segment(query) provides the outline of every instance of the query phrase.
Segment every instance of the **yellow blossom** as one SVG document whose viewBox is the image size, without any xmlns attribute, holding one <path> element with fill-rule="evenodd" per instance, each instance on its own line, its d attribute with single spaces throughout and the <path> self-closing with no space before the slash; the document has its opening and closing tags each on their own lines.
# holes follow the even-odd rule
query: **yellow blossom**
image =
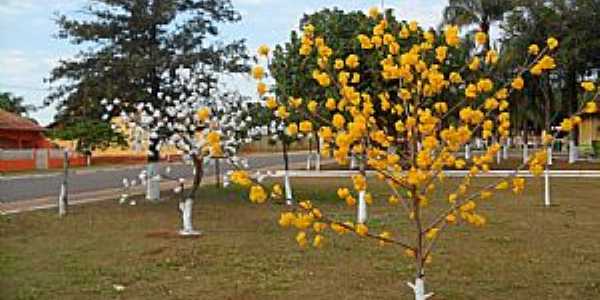
<svg viewBox="0 0 600 300">
<path fill-rule="evenodd" d="M 313 247 L 317 248 L 321 248 L 324 240 L 324 237 L 321 235 L 316 235 L 313 240 Z"/>
<path fill-rule="evenodd" d="M 254 66 L 251 73 L 252 73 L 252 77 L 257 80 L 262 80 L 260 79 L 264 78 L 265 72 L 263 67 L 258 65 L 256 66 Z"/>
<path fill-rule="evenodd" d="M 587 81 L 581 83 L 581 87 L 587 92 L 593 92 L 595 90 L 595 86 L 593 82 Z"/>
<path fill-rule="evenodd" d="M 307 239 L 306 233 L 304 231 L 300 231 L 296 236 L 296 240 L 299 246 L 301 247 L 305 247 L 307 243 L 306 237 Z"/>
<path fill-rule="evenodd" d="M 306 134 L 310 132 L 312 132 L 313 128 L 313 124 L 309 121 L 302 121 L 300 124 L 299 129 L 301 132 Z"/>
<path fill-rule="evenodd" d="M 267 195 L 265 191 L 262 186 L 256 185 L 255 185 L 251 187 L 250 191 L 249 198 L 252 203 L 256 203 L 261 204 L 265 202 L 267 198 Z"/>
<path fill-rule="evenodd" d="M 478 45 L 484 45 L 487 41 L 487 34 L 483 32 L 480 31 L 475 34 L 475 40 Z"/>
<path fill-rule="evenodd" d="M 257 91 L 260 96 L 264 95 L 266 93 L 267 89 L 267 85 L 265 83 L 261 82 L 260 81 L 257 85 Z"/>
<path fill-rule="evenodd" d="M 510 86 L 516 90 L 522 90 L 524 86 L 524 81 L 522 77 L 521 76 L 514 78 Z"/>
<path fill-rule="evenodd" d="M 260 56 L 268 56 L 269 52 L 270 52 L 270 48 L 266 45 L 265 46 L 264 44 L 260 46 L 257 51 Z"/>
<path fill-rule="evenodd" d="M 536 44 L 531 44 L 528 48 L 528 53 L 532 55 L 538 55 L 538 54 L 540 50 L 538 45 Z"/>
<path fill-rule="evenodd" d="M 347 66 L 351 69 L 354 69 L 358 67 L 360 63 L 359 62 L 359 58 L 357 55 L 353 54 L 352 54 L 347 57 L 345 62 Z"/>
<path fill-rule="evenodd" d="M 559 43 L 557 39 L 553 37 L 551 37 L 547 39 L 547 44 L 550 50 L 552 50 L 558 47 Z"/>
<path fill-rule="evenodd" d="M 206 122 L 210 116 L 211 113 L 209 108 L 204 107 L 200 109 L 199 109 L 197 113 L 197 117 L 199 121 L 204 122 Z"/>
</svg>

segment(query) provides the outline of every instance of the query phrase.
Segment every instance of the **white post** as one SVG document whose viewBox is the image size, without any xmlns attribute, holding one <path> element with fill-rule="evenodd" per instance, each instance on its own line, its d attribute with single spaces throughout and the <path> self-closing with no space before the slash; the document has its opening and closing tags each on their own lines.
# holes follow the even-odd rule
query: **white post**
<svg viewBox="0 0 600 300">
<path fill-rule="evenodd" d="M 508 159 L 508 145 L 506 144 L 505 143 L 502 147 L 502 157 L 504 160 Z"/>
<path fill-rule="evenodd" d="M 482 140 L 482 139 L 478 137 L 475 139 L 476 145 L 476 149 L 480 150 L 481 149 L 483 145 Z"/>
<path fill-rule="evenodd" d="M 527 163 L 528 161 L 528 146 L 525 142 L 522 146 L 523 151 L 522 155 L 523 163 Z"/>
<path fill-rule="evenodd" d="M 465 151 L 464 156 L 465 160 L 470 160 L 471 157 L 471 153 L 470 144 L 465 144 Z"/>
<path fill-rule="evenodd" d="M 358 204 L 357 211 L 357 223 L 362 224 L 366 223 L 367 217 L 367 206 L 365 198 L 366 192 L 367 191 L 360 191 L 359 194 Z"/>
<path fill-rule="evenodd" d="M 433 296 L 433 293 L 430 293 L 426 294 L 425 291 L 425 287 L 424 280 L 421 278 L 416 278 L 415 283 L 408 282 L 408 284 L 413 290 L 415 296 L 415 300 L 425 300 Z"/>
<path fill-rule="evenodd" d="M 286 169 L 284 177 L 284 184 L 286 199 L 286 204 L 288 205 L 292 205 L 293 203 L 292 192 L 292 188 L 290 183 L 289 174 L 289 173 Z"/>
<path fill-rule="evenodd" d="M 160 177 L 158 173 L 159 163 L 155 162 L 152 162 L 147 164 L 147 184 L 146 199 L 152 201 L 158 201 L 160 198 Z"/>
<path fill-rule="evenodd" d="M 569 156 L 568 163 L 571 164 L 575 163 L 577 160 L 577 149 L 575 143 L 576 142 L 572 139 L 569 139 Z"/>
<path fill-rule="evenodd" d="M 544 178 L 544 203 L 546 207 L 549 207 L 551 205 L 550 196 L 550 179 L 548 167 L 547 166 L 545 171 Z"/>
<path fill-rule="evenodd" d="M 548 165 L 552 165 L 553 163 L 553 152 L 552 145 L 550 145 L 547 149 L 547 161 Z"/>
<path fill-rule="evenodd" d="M 193 198 L 186 198 L 184 202 L 179 202 L 179 207 L 181 214 L 182 220 L 182 224 L 183 228 L 179 232 L 180 235 L 185 236 L 196 236 L 202 233 L 193 229 L 192 218 Z"/>
</svg>

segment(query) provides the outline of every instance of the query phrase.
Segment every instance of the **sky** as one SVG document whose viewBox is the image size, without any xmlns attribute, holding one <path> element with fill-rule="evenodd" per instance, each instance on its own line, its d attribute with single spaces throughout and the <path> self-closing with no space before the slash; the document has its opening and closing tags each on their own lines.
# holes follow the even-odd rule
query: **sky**
<svg viewBox="0 0 600 300">
<path fill-rule="evenodd" d="M 40 106 L 52 87 L 44 81 L 61 59 L 73 59 L 81 48 L 70 44 L 65 40 L 55 39 L 58 29 L 54 21 L 57 12 L 73 18 L 82 18 L 81 10 L 90 0 L 0 0 L 0 91 L 7 91 L 24 98 L 26 103 Z M 300 19 L 304 13 L 310 13 L 326 7 L 336 7 L 346 10 L 368 10 L 371 6 L 381 6 L 381 0 L 232 0 L 234 7 L 242 14 L 242 21 L 234 24 L 229 24 L 221 27 L 221 38 L 227 40 L 246 38 L 249 50 L 254 51 L 261 44 L 273 45 L 285 42 L 291 30 L 297 28 Z M 394 9 L 399 18 L 409 20 L 416 20 L 425 27 L 436 26 L 441 22 L 441 13 L 448 0 L 384 0 L 385 7 Z M 56 111 L 54 106 L 50 106 L 29 114 L 45 126 L 51 122 Z M 244 94 L 252 94 L 254 90 L 252 82 L 243 80 L 236 83 L 238 89 Z"/>
</svg>

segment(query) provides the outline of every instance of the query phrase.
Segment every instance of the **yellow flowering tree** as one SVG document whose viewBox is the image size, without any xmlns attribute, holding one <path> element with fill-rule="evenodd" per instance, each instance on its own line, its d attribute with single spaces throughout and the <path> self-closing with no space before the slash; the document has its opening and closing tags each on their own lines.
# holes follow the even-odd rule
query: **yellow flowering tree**
<svg viewBox="0 0 600 300">
<path fill-rule="evenodd" d="M 406 256 L 413 257 L 416 271 L 414 281 L 409 283 L 417 300 L 427 299 L 432 295 L 425 292 L 425 266 L 430 262 L 440 235 L 449 227 L 463 224 L 480 227 L 486 224 L 486 217 L 477 211 L 481 201 L 492 197 L 496 191 L 509 190 L 517 194 L 524 190 L 526 180 L 516 171 L 526 168 L 535 175 L 541 174 L 546 160 L 546 150 L 537 152 L 511 175 L 481 187 L 474 184 L 480 175 L 488 172 L 502 142 L 510 133 L 509 96 L 524 88 L 523 72 L 529 71 L 536 77 L 557 67 L 552 56 L 559 42 L 552 37 L 536 54 L 531 54 L 509 81 L 501 82 L 494 78 L 494 66 L 500 57 L 492 50 L 483 50 L 488 37 L 478 32 L 474 38 L 478 49 L 466 59 L 459 48 L 462 42 L 458 26 L 447 26 L 442 31 L 424 30 L 415 22 L 396 21 L 390 14 L 383 15 L 373 8 L 364 24 L 369 30 L 356 36 L 350 48 L 338 49 L 323 38 L 326 28 L 317 29 L 310 24 L 305 25 L 298 57 L 320 61 L 319 65 L 297 71 L 307 73 L 336 104 L 327 114 L 312 113 L 308 103 L 303 101 L 292 108 L 308 122 L 318 121 L 318 130 L 327 146 L 333 149 L 335 159 L 340 163 L 345 163 L 350 152 L 358 153 L 361 160 L 375 172 L 377 180 L 389 187 L 389 208 L 408 219 L 414 238 L 396 237 L 391 231 L 372 232 L 364 221 L 338 220 L 320 209 L 311 201 L 301 201 L 294 210 L 282 213 L 279 222 L 282 226 L 297 228 L 296 241 L 304 248 L 311 238 L 313 247 L 322 247 L 328 231 L 340 234 L 353 233 L 358 237 L 378 240 L 381 244 L 399 246 Z M 259 203 L 279 198 L 280 188 L 277 184 L 269 194 L 267 187 L 253 180 L 244 171 L 236 171 L 231 180 L 249 188 L 251 201 Z M 368 189 L 365 172 L 352 176 L 353 187 L 339 187 L 337 195 L 350 206 L 356 205 L 355 197 Z M 483 153 L 463 159 L 457 153 L 475 137 L 476 131 L 491 144 Z M 457 187 L 445 192 L 442 199 L 433 197 L 433 191 L 442 192 L 446 169 L 465 169 L 465 176 L 459 179 Z M 569 130 L 581 121 L 576 115 L 563 121 L 562 129 Z M 579 112 L 596 109 L 597 91 Z M 440 211 L 429 208 L 430 201 L 440 201 L 446 207 Z M 275 102 L 270 105 L 277 111 L 286 104 Z M 584 88 L 593 93 L 595 87 L 585 84 Z M 553 138 L 548 136 L 544 140 L 547 144 Z"/>
</svg>

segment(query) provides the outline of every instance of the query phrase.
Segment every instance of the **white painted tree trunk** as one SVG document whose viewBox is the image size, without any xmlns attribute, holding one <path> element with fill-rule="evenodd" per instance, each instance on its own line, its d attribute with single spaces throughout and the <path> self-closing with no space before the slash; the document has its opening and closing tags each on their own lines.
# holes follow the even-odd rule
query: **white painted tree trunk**
<svg viewBox="0 0 600 300">
<path fill-rule="evenodd" d="M 315 159 L 315 170 L 320 171 L 321 165 L 321 154 L 318 150 L 318 152 L 316 152 Z"/>
<path fill-rule="evenodd" d="M 147 168 L 147 182 L 146 199 L 152 201 L 158 201 L 160 198 L 160 178 L 158 174 L 159 162 L 153 162 L 152 163 L 148 163 Z"/>
<path fill-rule="evenodd" d="M 425 300 L 433 296 L 433 293 L 425 293 L 425 283 L 423 279 L 421 278 L 416 278 L 414 283 L 408 282 L 408 284 L 413 290 L 415 296 L 415 300 Z"/>
<path fill-rule="evenodd" d="M 59 197 L 58 202 L 58 206 L 59 216 L 61 217 L 66 215 L 67 213 L 67 188 L 65 184 L 61 184 L 61 188 Z"/>
<path fill-rule="evenodd" d="M 321 148 L 324 143 L 324 141 L 319 135 L 319 146 L 317 150 L 316 151 L 316 161 L 315 170 L 320 171 L 321 169 Z"/>
<path fill-rule="evenodd" d="M 357 211 L 357 223 L 362 224 L 364 224 L 367 220 L 367 206 L 365 198 L 366 192 L 367 191 L 360 191 L 359 194 L 358 204 Z"/>
<path fill-rule="evenodd" d="M 502 155 L 504 160 L 508 159 L 508 141 L 507 144 L 504 144 L 502 150 Z"/>
<path fill-rule="evenodd" d="M 476 141 L 476 149 L 482 149 L 483 145 L 483 142 L 481 138 L 476 138 L 475 143 Z"/>
<path fill-rule="evenodd" d="M 470 160 L 471 156 L 471 149 L 469 144 L 466 144 L 465 147 L 465 151 L 464 156 L 465 160 Z"/>
<path fill-rule="evenodd" d="M 501 162 L 502 155 L 501 151 L 497 151 L 496 156 L 496 160 L 497 164 L 500 164 Z"/>
<path fill-rule="evenodd" d="M 179 202 L 179 208 L 181 213 L 182 221 L 182 228 L 179 232 L 180 235 L 185 236 L 196 236 L 202 233 L 193 229 L 192 218 L 193 198 L 186 198 L 184 202 Z"/>
<path fill-rule="evenodd" d="M 547 159 L 548 165 L 552 165 L 553 163 L 553 150 L 551 145 L 549 148 L 548 146 L 547 153 Z"/>
<path fill-rule="evenodd" d="M 312 166 L 313 154 L 311 151 L 307 157 L 306 171 L 307 170 L 311 170 Z"/>
<path fill-rule="evenodd" d="M 292 187 L 290 183 L 289 174 L 289 173 L 286 169 L 284 177 L 284 186 L 285 190 L 286 204 L 288 205 L 292 205 L 293 203 L 293 198 Z"/>
<path fill-rule="evenodd" d="M 91 166 L 91 155 L 87 155 L 86 158 L 86 166 Z"/>
<path fill-rule="evenodd" d="M 350 165 L 350 169 L 356 169 L 358 164 L 356 157 L 354 154 L 351 154 Z"/>
<path fill-rule="evenodd" d="M 522 149 L 523 153 L 522 154 L 523 163 L 527 163 L 528 159 L 528 146 L 527 144 L 523 144 Z"/>
<path fill-rule="evenodd" d="M 570 139 L 569 142 L 569 156 L 568 163 L 571 164 L 575 163 L 577 160 L 578 153 L 577 152 L 577 148 L 573 139 Z"/>
</svg>

